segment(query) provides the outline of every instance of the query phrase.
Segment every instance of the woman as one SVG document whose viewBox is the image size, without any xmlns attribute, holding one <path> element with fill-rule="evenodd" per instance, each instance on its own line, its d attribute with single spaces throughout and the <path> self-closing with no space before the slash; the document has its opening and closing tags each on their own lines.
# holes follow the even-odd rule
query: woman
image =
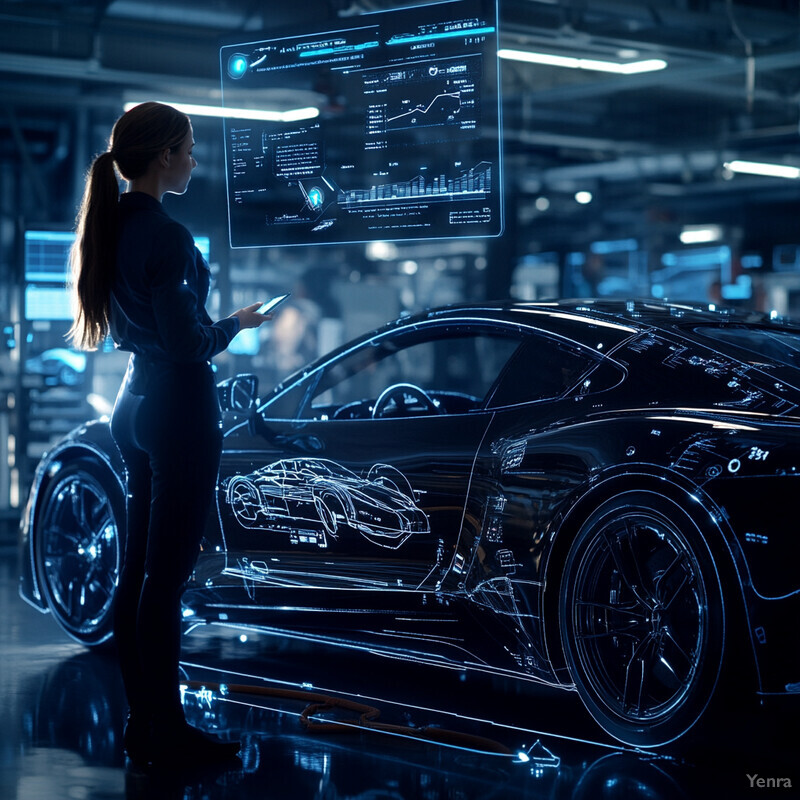
<svg viewBox="0 0 800 800">
<path fill-rule="evenodd" d="M 88 174 L 72 258 L 77 313 L 69 335 L 78 346 L 94 349 L 109 332 L 117 347 L 132 353 L 113 413 L 110 429 L 126 463 L 128 494 L 126 551 L 115 598 L 114 633 L 130 712 L 125 732 L 125 748 L 133 761 L 143 765 L 218 761 L 235 757 L 239 744 L 217 742 L 186 723 L 179 695 L 180 597 L 195 564 L 216 481 L 222 440 L 215 382 L 209 358 L 224 350 L 240 329 L 257 327 L 270 317 L 256 313 L 259 303 L 240 309 L 228 318 L 213 323 L 204 309 L 211 276 L 187 229 L 167 215 L 160 204 L 165 193 L 184 194 L 197 161 L 192 157 L 193 135 L 190 119 L 170 106 L 151 102 L 138 105 L 119 118 L 113 128 L 109 150 L 96 158 Z M 117 173 L 129 184 L 120 196 Z"/>
</svg>

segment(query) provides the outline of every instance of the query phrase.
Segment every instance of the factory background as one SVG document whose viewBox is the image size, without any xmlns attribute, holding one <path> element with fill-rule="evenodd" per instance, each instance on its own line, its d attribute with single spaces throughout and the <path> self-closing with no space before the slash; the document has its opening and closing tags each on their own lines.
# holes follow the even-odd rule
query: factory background
<svg viewBox="0 0 800 800">
<path fill-rule="evenodd" d="M 197 236 L 216 276 L 209 311 L 220 316 L 256 299 L 290 290 L 294 295 L 277 322 L 218 360 L 220 376 L 255 371 L 266 388 L 322 352 L 402 314 L 457 301 L 572 297 L 647 297 L 737 306 L 786 315 L 800 314 L 800 234 L 798 224 L 800 10 L 791 0 L 671 0 L 667 2 L 500 0 L 500 63 L 505 230 L 501 237 L 232 250 L 228 245 L 224 146 L 220 119 L 193 114 L 198 167 L 186 197 L 166 199 L 165 207 Z M 320 22 L 393 7 L 392 3 L 313 0 L 299 7 L 238 1 L 3 2 L 0 6 L 0 365 L 0 439 L 8 447 L 0 465 L 0 510 L 12 534 L 36 461 L 51 442 L 82 420 L 109 412 L 126 361 L 123 353 L 65 351 L 68 323 L 60 269 L 89 162 L 107 146 L 107 134 L 126 103 L 148 99 L 219 106 L 219 44 L 313 20 Z M 645 62 L 654 58 L 666 62 L 664 69 L 628 73 L 583 65 Z M 322 115 L 340 113 L 341 99 L 320 86 L 310 99 Z M 289 106 L 294 98 L 274 96 L 276 108 Z M 737 162 L 756 162 L 755 170 L 737 169 Z M 518 52 L 537 54 L 537 61 L 519 60 Z M 766 163 L 774 174 L 753 174 Z"/>
<path fill-rule="evenodd" d="M 253 373 L 261 396 L 319 356 L 394 319 L 448 304 L 581 298 L 631 300 L 629 320 L 650 300 L 800 319 L 800 0 L 498 0 L 497 121 L 490 144 L 503 158 L 491 177 L 505 216 L 500 235 L 250 247 L 232 247 L 221 73 L 238 80 L 236 53 L 226 62 L 220 48 L 303 30 L 345 28 L 366 14 L 427 5 L 417 0 L 158 0 L 0 0 L 0 659 L 0 798 L 98 798 L 339 797 L 462 800 L 496 798 L 732 796 L 785 796 L 796 747 L 796 706 L 783 719 L 753 712 L 741 691 L 723 714 L 726 729 L 707 739 L 697 761 L 633 749 L 599 736 L 577 694 L 506 673 L 467 668 L 469 648 L 440 673 L 410 646 L 399 656 L 253 628 L 187 624 L 183 658 L 198 675 L 309 690 L 328 686 L 343 696 L 382 703 L 403 727 L 399 738 L 362 732 L 319 736 L 300 729 L 293 700 L 233 699 L 221 688 L 187 687 L 186 712 L 192 724 L 245 733 L 239 782 L 179 783 L 162 796 L 127 766 L 121 743 L 126 701 L 115 663 L 107 650 L 86 648 L 18 591 L 28 565 L 19 527 L 37 465 L 63 436 L 85 422 L 109 417 L 129 357 L 107 340 L 92 353 L 73 349 L 66 337 L 72 314 L 66 267 L 86 172 L 95 155 L 106 150 L 113 122 L 131 105 L 151 99 L 184 107 L 192 118 L 197 165 L 186 195 L 164 197 L 164 209 L 191 231 L 212 272 L 208 311 L 215 320 L 253 302 L 291 292 L 271 323 L 240 333 L 214 363 L 220 380 Z M 261 99 L 271 115 L 292 114 L 300 105 L 321 120 L 338 120 L 349 147 L 365 133 L 336 84 L 321 82 L 302 91 L 273 87 Z M 778 635 L 790 614 L 752 621 L 750 636 L 776 662 L 792 663 L 796 642 Z M 756 556 L 787 546 L 769 520 L 774 508 L 758 508 L 743 536 Z M 781 576 L 764 576 L 763 604 L 792 609 L 796 591 L 773 598 L 792 582 L 790 562 Z M 71 506 L 72 521 L 86 522 L 75 476 L 47 500 L 51 509 Z M 96 556 L 66 526 L 52 538 L 79 553 L 85 566 Z M 450 623 L 438 586 L 422 599 L 435 623 Z M 486 755 L 490 737 L 519 739 L 521 751 Z M 713 449 L 702 432 L 686 439 L 686 461 Z M 706 478 L 733 477 L 744 461 L 725 457 Z M 500 496 L 487 517 L 498 547 L 505 497 Z M 67 600 L 86 597 L 62 560 Z M 748 469 L 764 465 L 770 445 L 750 449 Z M 391 611 L 386 626 L 415 621 L 412 612 Z M 547 475 L 533 472 L 531 480 L 549 503 Z M 503 616 L 508 598 L 499 592 L 486 607 Z M 422 725 L 440 735 L 437 743 L 415 739 Z M 799 683 L 789 683 L 779 700 L 797 700 Z M 511 550 L 503 550 L 509 575 L 517 568 Z M 742 403 L 767 401 L 754 389 Z M 244 569 L 241 591 L 255 590 Z M 732 437 L 755 428 L 732 424 Z M 522 456 L 510 446 L 506 464 Z M 719 378 L 716 363 L 703 373 Z"/>
</svg>

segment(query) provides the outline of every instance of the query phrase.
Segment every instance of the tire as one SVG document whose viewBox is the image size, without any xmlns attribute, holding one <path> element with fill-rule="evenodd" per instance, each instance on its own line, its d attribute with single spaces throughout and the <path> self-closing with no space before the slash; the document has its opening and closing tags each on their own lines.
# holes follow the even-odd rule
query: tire
<svg viewBox="0 0 800 800">
<path fill-rule="evenodd" d="M 34 554 L 36 568 L 45 601 L 58 624 L 70 637 L 87 646 L 95 646 L 106 642 L 112 636 L 112 605 L 123 557 L 124 539 L 124 500 L 115 478 L 99 465 L 83 460 L 66 464 L 54 477 L 44 491 L 36 518 L 34 533 Z"/>
<path fill-rule="evenodd" d="M 80 383 L 81 377 L 79 373 L 67 366 L 62 366 L 59 370 L 57 377 L 57 381 L 59 385 L 74 387 Z"/>
<path fill-rule="evenodd" d="M 559 604 L 562 644 L 568 668 L 579 694 L 590 713 L 607 732 L 624 743 L 642 747 L 660 746 L 680 738 L 700 719 L 713 694 L 719 678 L 725 645 L 725 613 L 722 589 L 713 558 L 700 528 L 680 506 L 659 494 L 632 490 L 607 501 L 584 522 L 571 545 L 565 564 Z"/>
<path fill-rule="evenodd" d="M 261 507 L 260 498 L 258 488 L 249 480 L 240 478 L 232 481 L 228 488 L 227 495 L 228 502 L 237 520 L 246 527 L 257 521 Z"/>
</svg>

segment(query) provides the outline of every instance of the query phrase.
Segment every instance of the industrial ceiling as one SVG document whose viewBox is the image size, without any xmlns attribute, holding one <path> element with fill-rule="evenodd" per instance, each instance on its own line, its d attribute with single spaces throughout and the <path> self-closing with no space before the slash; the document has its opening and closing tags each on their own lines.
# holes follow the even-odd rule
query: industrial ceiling
<svg viewBox="0 0 800 800">
<path fill-rule="evenodd" d="M 720 224 L 743 250 L 798 241 L 798 180 L 731 173 L 724 164 L 740 159 L 800 166 L 798 107 L 800 100 L 800 2 L 785 0 L 499 0 L 501 47 L 594 59 L 664 59 L 669 66 L 658 71 L 626 75 L 503 60 L 502 79 L 507 208 L 519 249 L 579 247 L 597 238 L 636 237 L 652 249 L 667 248 L 684 224 Z M 25 203 L 54 218 L 74 189 L 59 198 L 48 189 L 47 170 L 71 168 L 70 186 L 75 184 L 97 142 L 90 125 L 97 114 L 118 115 L 122 101 L 133 96 L 189 101 L 219 102 L 218 46 L 227 36 L 275 31 L 284 26 L 403 5 L 375 0 L 307 0 L 303 3 L 267 3 L 254 0 L 56 1 L 4 0 L 0 12 L 0 162 L 14 160 L 26 170 Z M 591 191 L 594 202 L 583 206 L 573 199 L 577 190 Z M 322 112 L 337 99 L 321 97 Z"/>
</svg>

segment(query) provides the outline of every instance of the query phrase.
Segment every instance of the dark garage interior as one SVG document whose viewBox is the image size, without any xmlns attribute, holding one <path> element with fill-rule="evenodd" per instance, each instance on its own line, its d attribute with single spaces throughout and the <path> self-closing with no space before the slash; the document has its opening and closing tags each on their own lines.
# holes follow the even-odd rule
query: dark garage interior
<svg viewBox="0 0 800 800">
<path fill-rule="evenodd" d="M 113 798 L 448 798 L 598 798 L 791 797 L 797 793 L 800 581 L 792 511 L 800 414 L 800 95 L 800 2 L 789 0 L 459 0 L 310 0 L 301 4 L 230 0 L 1 0 L 0 5 L 0 389 L 0 797 L 106 800 Z M 142 769 L 125 756 L 126 697 L 110 632 L 110 605 L 124 549 L 126 471 L 108 425 L 129 356 L 108 337 L 90 352 L 72 345 L 67 262 L 87 170 L 127 107 L 150 100 L 185 108 L 193 125 L 195 169 L 186 196 L 165 195 L 163 209 L 189 230 L 211 273 L 208 313 L 216 321 L 251 303 L 290 292 L 268 323 L 242 332 L 213 360 L 226 438 L 209 530 L 182 606 L 181 698 L 188 723 L 242 747 L 235 765 Z M 317 58 L 368 59 L 376 43 L 340 44 L 381 19 L 397 20 L 393 44 L 410 42 L 408 65 L 381 66 L 387 101 L 365 87 L 366 121 L 349 92 L 347 65 L 301 86 L 302 65 L 258 91 L 247 83 L 284 42 L 325 30 Z M 264 186 L 238 183 L 245 161 L 254 176 L 267 163 L 317 226 L 268 224 L 253 235 L 243 209 Z M 391 111 L 399 80 L 425 91 L 463 56 L 465 72 L 430 100 Z M 234 100 L 277 115 L 248 140 L 229 110 Z M 623 672 L 597 674 L 648 625 Z M 293 143 L 328 125 L 337 132 L 327 151 Z M 418 165 L 428 151 L 454 165 L 455 179 Z M 421 221 L 440 202 L 453 232 Z M 365 227 L 338 235 L 337 206 Z M 481 195 L 484 207 L 459 212 L 458 195 Z M 414 47 L 446 48 L 456 49 L 426 62 Z M 275 551 L 255 537 L 268 530 L 283 542 Z M 358 190 L 362 158 L 376 183 Z M 266 160 L 248 160 L 257 138 Z M 454 8 L 469 19 L 440 24 Z"/>
</svg>

